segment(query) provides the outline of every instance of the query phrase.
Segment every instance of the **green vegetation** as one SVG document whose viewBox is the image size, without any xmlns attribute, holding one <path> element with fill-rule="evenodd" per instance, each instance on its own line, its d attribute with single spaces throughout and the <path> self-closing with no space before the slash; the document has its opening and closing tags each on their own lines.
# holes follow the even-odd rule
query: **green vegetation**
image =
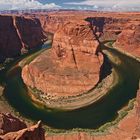
<svg viewBox="0 0 140 140">
<path fill-rule="evenodd" d="M 130 111 L 133 109 L 135 101 L 135 99 L 131 99 L 133 100 L 130 100 L 127 106 L 122 109 L 118 112 L 118 116 L 114 121 L 107 123 L 99 128 L 98 130 L 102 132 L 104 132 L 108 130 L 108 128 L 118 124 L 129 112 Z"/>
</svg>

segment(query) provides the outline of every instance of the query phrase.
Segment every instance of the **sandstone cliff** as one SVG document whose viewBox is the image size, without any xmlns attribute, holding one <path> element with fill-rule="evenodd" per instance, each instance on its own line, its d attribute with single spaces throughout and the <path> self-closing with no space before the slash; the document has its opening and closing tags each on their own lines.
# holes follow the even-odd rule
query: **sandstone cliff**
<svg viewBox="0 0 140 140">
<path fill-rule="evenodd" d="M 139 21 L 137 22 L 127 26 L 118 37 L 114 45 L 114 47 L 115 47 L 119 48 L 125 52 L 127 52 L 135 56 L 140 57 L 140 26 Z"/>
<path fill-rule="evenodd" d="M 10 114 L 0 114 L 0 135 L 3 134 L 7 134 L 5 133 L 17 131 L 21 129 L 23 129 L 27 127 L 25 123 L 24 122 L 19 120 L 19 119 L 14 117 Z"/>
<path fill-rule="evenodd" d="M 45 38 L 47 37 L 43 34 L 43 30 L 42 28 L 39 20 L 35 18 L 31 18 L 22 16 L 1 15 L 0 18 L 0 61 L 3 61 L 5 58 L 10 57 L 15 57 L 20 55 L 20 54 L 25 52 L 43 43 Z"/>
<path fill-rule="evenodd" d="M 20 130 L 15 132 L 10 132 L 2 136 L 0 136 L 0 140 L 45 140 L 45 131 L 43 130 L 40 122 L 39 121 L 36 125 L 23 129 Z"/>
<path fill-rule="evenodd" d="M 100 74 L 100 68 L 103 62 L 103 58 L 102 54 L 97 52 L 97 51 L 99 44 L 98 40 L 97 40 L 92 31 L 88 23 L 81 21 L 82 22 L 78 24 L 76 23 L 68 23 L 66 24 L 55 32 L 53 42 L 52 49 L 48 51 L 48 50 L 38 57 L 36 59 L 23 69 L 22 74 L 23 79 L 25 83 L 33 88 L 35 87 L 40 90 L 44 93 L 54 96 L 63 96 L 61 95 L 68 96 L 73 96 L 84 93 L 91 89 L 98 83 Z M 45 63 L 43 62 L 47 60 Z"/>
</svg>

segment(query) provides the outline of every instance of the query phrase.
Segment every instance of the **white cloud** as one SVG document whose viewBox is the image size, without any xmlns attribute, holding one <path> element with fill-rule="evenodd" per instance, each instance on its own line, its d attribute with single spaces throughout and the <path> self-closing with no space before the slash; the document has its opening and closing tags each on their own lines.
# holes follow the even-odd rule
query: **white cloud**
<svg viewBox="0 0 140 140">
<path fill-rule="evenodd" d="M 0 0 L 0 10 L 13 10 L 28 9 L 55 9 L 60 8 L 60 6 L 55 4 L 56 3 L 53 3 L 43 4 L 36 0 Z"/>
<path fill-rule="evenodd" d="M 102 7 L 105 8 L 120 9 L 125 9 L 129 8 L 134 9 L 138 9 L 140 12 L 140 0 L 83 0 L 85 1 L 77 2 L 66 2 L 65 4 L 69 5 L 73 5 L 88 6 Z"/>
</svg>

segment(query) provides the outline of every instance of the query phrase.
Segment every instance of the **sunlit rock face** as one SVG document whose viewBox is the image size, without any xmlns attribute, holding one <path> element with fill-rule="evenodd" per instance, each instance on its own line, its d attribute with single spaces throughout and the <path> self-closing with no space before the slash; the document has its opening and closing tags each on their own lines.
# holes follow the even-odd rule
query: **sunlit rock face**
<svg viewBox="0 0 140 140">
<path fill-rule="evenodd" d="M 24 81 L 28 86 L 35 87 L 40 90 L 44 93 L 54 96 L 71 96 L 78 95 L 82 93 L 86 92 L 91 89 L 98 83 L 99 79 L 100 72 L 100 68 L 103 62 L 103 58 L 102 54 L 97 52 L 98 46 L 99 48 L 99 43 L 94 34 L 88 23 L 86 22 L 81 21 L 81 23 L 68 23 L 62 28 L 61 28 L 55 32 L 53 42 L 52 49 L 43 53 L 38 57 L 31 63 L 23 69 L 22 74 Z"/>
<path fill-rule="evenodd" d="M 136 22 L 134 25 L 134 23 L 130 25 L 127 26 L 118 37 L 114 45 L 116 47 L 135 56 L 140 57 L 140 26 L 139 22 Z"/>
</svg>

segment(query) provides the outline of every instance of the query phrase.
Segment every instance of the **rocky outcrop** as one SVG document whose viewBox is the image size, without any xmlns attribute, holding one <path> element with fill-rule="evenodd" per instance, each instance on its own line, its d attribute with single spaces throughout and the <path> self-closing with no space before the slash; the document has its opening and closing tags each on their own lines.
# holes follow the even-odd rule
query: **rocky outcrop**
<svg viewBox="0 0 140 140">
<path fill-rule="evenodd" d="M 0 135 L 3 134 L 7 134 L 5 133 L 17 131 L 21 129 L 23 129 L 27 127 L 25 123 L 17 118 L 12 116 L 11 114 L 0 114 Z"/>
<path fill-rule="evenodd" d="M 13 20 L 12 16 L 0 16 L 0 32 L 1 30 L 0 35 L 0 60 L 4 60 L 6 57 L 10 57 L 19 55 L 20 53 L 20 49 L 21 51 L 22 45 L 20 39 L 16 32 L 16 30 L 13 24 Z"/>
<path fill-rule="evenodd" d="M 0 18 L 0 61 L 3 61 L 5 58 L 10 57 L 14 57 L 18 56 L 23 53 L 43 43 L 46 38 L 46 37 L 43 33 L 43 28 L 42 30 L 41 24 L 39 20 L 35 18 L 20 16 L 15 16 L 1 15 Z"/>
<path fill-rule="evenodd" d="M 115 43 L 114 42 L 114 47 L 118 48 L 124 51 L 125 52 L 131 53 L 133 55 L 137 57 L 140 57 L 140 26 L 139 21 L 136 22 L 126 27 L 118 37 Z"/>
<path fill-rule="evenodd" d="M 38 122 L 36 125 L 20 130 L 16 132 L 10 132 L 2 136 L 0 136 L 0 140 L 45 140 L 45 131 L 42 129 L 41 122 Z"/>
<path fill-rule="evenodd" d="M 137 102 L 136 107 L 136 113 L 137 121 L 137 125 L 135 131 L 135 136 L 140 138 L 140 81 L 139 83 L 139 89 L 137 93 L 137 97 L 136 102 Z"/>
<path fill-rule="evenodd" d="M 54 13 L 56 12 L 43 16 L 40 18 L 42 26 L 45 30 L 54 33 L 53 46 L 51 50 L 47 52 L 45 52 L 32 62 L 29 66 L 25 66 L 23 70 L 22 75 L 24 82 L 29 86 L 33 88 L 35 87 L 39 90 L 46 94 L 53 95 L 67 95 L 65 96 L 73 95 L 71 96 L 86 92 L 92 88 L 98 83 L 101 70 L 100 69 L 103 62 L 103 58 L 102 54 L 96 53 L 99 52 L 99 42 L 104 42 L 110 40 L 115 41 L 123 38 L 122 35 L 125 30 L 126 26 L 130 26 L 133 23 L 137 24 L 139 20 L 138 20 L 136 14 L 136 19 L 132 19 L 128 18 L 128 14 L 116 14 L 116 18 L 110 18 L 110 15 L 105 14 L 97 15 L 97 12 L 92 18 L 91 14 L 85 13 L 87 14 L 81 14 L 77 17 L 71 12 L 66 15 L 62 12 Z M 138 39 L 138 33 L 136 33 L 134 38 Z M 116 46 L 121 46 L 120 44 Z"/>
<path fill-rule="evenodd" d="M 14 139 L 19 140 L 45 140 L 45 132 L 40 121 L 35 125 L 30 127 L 26 127 L 28 126 L 21 120 L 15 117 L 10 114 L 0 114 L 0 140 L 16 140 Z"/>
<path fill-rule="evenodd" d="M 103 58 L 102 54 L 97 52 L 97 49 L 99 45 L 99 43 L 95 36 L 94 36 L 93 32 L 89 26 L 89 24 L 83 21 L 79 24 L 75 23 L 68 23 L 62 28 L 56 31 L 53 41 L 53 46 L 51 50 L 45 52 L 28 65 L 23 68 L 22 75 L 24 82 L 29 86 L 33 88 L 36 87 L 37 89 L 42 91 L 43 93 L 48 94 L 54 96 L 73 96 L 81 94 L 86 92 L 91 89 L 98 83 L 99 79 L 100 68 L 103 62 Z"/>
<path fill-rule="evenodd" d="M 40 21 L 41 24 L 44 31 L 52 33 L 54 33 L 60 28 L 62 28 L 65 23 L 67 23 L 68 20 L 64 19 L 66 18 L 55 16 L 45 15 L 39 16 L 41 15 L 37 16 Z"/>
</svg>

